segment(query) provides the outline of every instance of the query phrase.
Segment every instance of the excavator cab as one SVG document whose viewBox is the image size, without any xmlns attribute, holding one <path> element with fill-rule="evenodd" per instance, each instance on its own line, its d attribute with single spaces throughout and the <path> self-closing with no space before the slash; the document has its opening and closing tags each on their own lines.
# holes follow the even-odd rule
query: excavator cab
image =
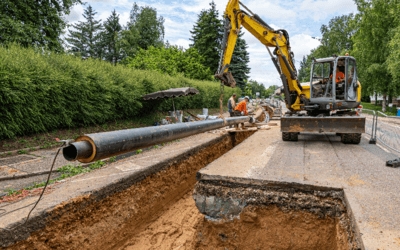
<svg viewBox="0 0 400 250">
<path fill-rule="evenodd" d="M 307 115 L 296 114 L 296 115 L 282 117 L 281 124 L 282 138 L 286 141 L 297 141 L 299 133 L 335 133 L 341 136 L 342 143 L 358 144 L 361 140 L 361 134 L 365 132 L 365 118 L 357 115 L 356 111 L 351 111 L 360 105 L 361 97 L 361 88 L 357 78 L 357 71 L 356 62 L 354 58 L 350 56 L 336 56 L 328 58 L 313 59 L 310 77 L 310 96 L 303 108 L 307 111 Z"/>
<path fill-rule="evenodd" d="M 311 83 L 309 105 L 307 105 L 309 113 L 314 116 L 316 112 L 321 114 L 325 113 L 326 114 L 334 110 L 343 110 L 357 108 L 360 104 L 360 87 L 357 80 L 357 71 L 356 62 L 354 58 L 350 56 L 336 56 L 328 58 L 313 59 L 310 77 L 311 77 L 310 81 Z"/>
</svg>

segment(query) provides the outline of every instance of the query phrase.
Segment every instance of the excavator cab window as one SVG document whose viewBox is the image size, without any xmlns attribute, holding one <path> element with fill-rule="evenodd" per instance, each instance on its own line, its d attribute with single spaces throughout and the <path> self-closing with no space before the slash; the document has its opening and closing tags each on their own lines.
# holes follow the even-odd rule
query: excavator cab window
<svg viewBox="0 0 400 250">
<path fill-rule="evenodd" d="M 311 82 L 312 90 L 312 98 L 325 97 L 331 97 L 332 95 L 331 91 L 332 91 L 331 81 L 330 77 L 332 74 L 333 67 L 333 63 L 331 62 L 325 62 L 321 63 L 315 63 L 313 66 L 313 70 Z"/>
<path fill-rule="evenodd" d="M 354 59 L 348 58 L 346 60 L 346 100 L 349 101 L 356 101 L 357 99 L 357 90 L 358 86 L 357 79 L 357 74 L 356 63 Z"/>
</svg>

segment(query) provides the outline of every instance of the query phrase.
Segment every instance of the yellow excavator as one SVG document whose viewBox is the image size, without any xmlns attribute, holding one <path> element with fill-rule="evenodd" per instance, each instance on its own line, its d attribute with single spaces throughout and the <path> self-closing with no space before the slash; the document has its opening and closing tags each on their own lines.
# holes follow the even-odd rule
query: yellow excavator
<svg viewBox="0 0 400 250">
<path fill-rule="evenodd" d="M 288 111 L 281 119 L 282 140 L 287 141 L 297 141 L 299 133 L 335 133 L 340 136 L 343 143 L 358 144 L 361 139 L 361 134 L 365 132 L 365 117 L 359 116 L 357 111 L 352 110 L 359 108 L 361 101 L 361 86 L 357 79 L 357 71 L 356 60 L 349 55 L 341 56 L 334 55 L 328 58 L 317 59 L 313 58 L 309 83 L 299 83 L 295 66 L 294 54 L 291 50 L 288 31 L 281 29 L 275 30 L 238 0 L 229 0 L 224 16 L 224 33 L 222 41 L 220 62 L 215 77 L 221 81 L 221 85 L 236 87 L 235 79 L 229 71 L 229 67 L 239 31 L 242 26 L 260 41 L 266 47 L 279 74 L 283 85 L 283 92 Z M 273 53 L 269 48 L 274 48 Z"/>
</svg>

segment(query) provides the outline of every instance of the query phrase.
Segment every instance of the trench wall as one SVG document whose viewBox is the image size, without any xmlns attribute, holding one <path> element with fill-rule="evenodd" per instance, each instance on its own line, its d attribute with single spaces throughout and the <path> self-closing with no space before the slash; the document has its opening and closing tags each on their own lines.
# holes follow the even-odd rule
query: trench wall
<svg viewBox="0 0 400 250">
<path fill-rule="evenodd" d="M 19 237 L 12 233 L 3 233 L 5 241 L 2 241 L 2 246 L 8 246 L 9 249 L 114 249 L 123 246 L 126 240 L 143 230 L 147 222 L 159 216 L 163 211 L 189 191 L 193 189 L 196 182 L 196 172 L 228 151 L 254 133 L 256 131 L 249 131 L 231 134 L 226 134 L 208 143 L 179 156 L 173 161 L 158 164 L 139 176 L 133 176 L 122 183 L 114 183 L 102 189 L 87 195 L 77 197 L 59 205 L 50 211 L 42 214 L 31 220 L 35 223 L 35 228 L 26 231 Z"/>
</svg>

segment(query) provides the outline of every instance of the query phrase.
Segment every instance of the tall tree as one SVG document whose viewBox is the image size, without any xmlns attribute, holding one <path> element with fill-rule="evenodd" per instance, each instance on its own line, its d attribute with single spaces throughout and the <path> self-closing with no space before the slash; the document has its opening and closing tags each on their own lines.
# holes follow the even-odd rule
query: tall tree
<svg viewBox="0 0 400 250">
<path fill-rule="evenodd" d="M 307 76 L 309 81 L 309 74 L 311 73 L 307 72 L 308 68 L 308 61 L 307 63 L 308 56 L 303 56 L 302 62 L 301 60 L 300 63 L 300 67 L 299 71 L 298 78 L 300 82 L 307 82 Z"/>
<path fill-rule="evenodd" d="M 396 8 L 395 1 L 387 0 L 356 0 L 359 12 L 356 17 L 356 24 L 358 29 L 353 38 L 354 42 L 354 55 L 356 56 L 360 80 L 370 93 L 375 92 L 383 94 L 383 111 L 386 111 L 386 96 L 393 94 L 396 89 L 392 81 L 392 75 L 387 66 L 387 60 L 390 54 L 391 31 L 397 26 L 396 17 L 397 13 L 391 10 Z"/>
<path fill-rule="evenodd" d="M 245 88 L 246 81 L 249 77 L 248 74 L 250 73 L 250 69 L 248 65 L 249 61 L 249 54 L 247 51 L 248 46 L 247 46 L 246 42 L 242 37 L 244 33 L 240 31 L 238 36 L 234 50 L 232 56 L 231 62 L 229 67 L 229 71 L 231 72 L 235 79 L 239 87 L 243 90 L 244 86 Z"/>
<path fill-rule="evenodd" d="M 120 60 L 122 56 L 120 51 L 120 47 L 118 45 L 118 41 L 120 33 L 122 29 L 122 27 L 119 22 L 119 14 L 117 14 L 115 10 L 114 10 L 104 23 L 104 30 L 101 35 L 101 45 L 103 49 L 104 58 L 108 61 L 115 64 L 116 63 Z"/>
<path fill-rule="evenodd" d="M 73 25 L 74 30 L 69 30 L 70 33 L 67 39 L 66 39 L 71 46 L 71 50 L 75 53 L 79 53 L 83 57 L 89 57 L 96 58 L 101 57 L 100 36 L 102 28 L 101 20 L 95 20 L 94 17 L 97 14 L 90 5 L 84 11 L 83 17 L 87 20 L 84 22 L 79 22 Z"/>
<path fill-rule="evenodd" d="M 354 19 L 353 14 L 349 14 L 335 17 L 330 20 L 328 25 L 322 25 L 320 29 L 323 38 L 319 39 L 322 44 L 315 49 L 311 51 L 310 55 L 304 57 L 300 63 L 299 73 L 298 77 L 301 82 L 307 82 L 310 80 L 311 60 L 312 57 L 319 58 L 330 57 L 334 54 L 343 55 L 347 52 L 351 51 L 353 47 L 353 42 L 352 37 L 357 29 L 352 23 Z"/>
<path fill-rule="evenodd" d="M 63 50 L 61 35 L 66 26 L 66 22 L 64 16 L 69 14 L 72 7 L 76 4 L 81 3 L 81 0 L 42 0 L 32 1 L 0 0 L 0 43 L 11 42 L 17 42 L 24 46 L 34 45 L 39 46 L 45 46 L 52 50 L 59 51 Z"/>
<path fill-rule="evenodd" d="M 391 30 L 390 35 L 392 38 L 389 44 L 390 51 L 389 54 L 388 60 L 387 60 L 389 72 L 392 74 L 393 78 L 392 87 L 394 97 L 395 96 L 399 96 L 400 94 L 400 15 L 395 15 L 395 22 L 394 26 L 398 26 Z M 391 11 L 395 13 L 400 13 L 400 2 L 398 2 Z"/>
<path fill-rule="evenodd" d="M 73 30 L 69 30 L 69 34 L 65 41 L 67 41 L 70 48 L 70 51 L 74 53 L 76 55 L 84 56 L 87 47 L 85 31 L 85 25 L 84 23 L 79 21 L 78 23 L 74 24 L 72 24 Z"/>
<path fill-rule="evenodd" d="M 213 0 L 210 4 L 210 9 L 206 10 L 202 10 L 198 16 L 198 19 L 194 26 L 192 31 L 190 31 L 193 36 L 189 39 L 193 42 L 190 46 L 198 50 L 199 54 L 205 58 L 204 66 L 210 67 L 213 73 L 217 70 L 219 61 L 220 46 L 221 42 L 223 29 L 223 25 L 219 17 L 218 19 L 219 15 L 215 4 Z"/>
<path fill-rule="evenodd" d="M 322 25 L 320 30 L 322 35 L 321 41 L 322 45 L 318 52 L 318 57 L 330 57 L 333 53 L 338 55 L 343 54 L 347 51 L 352 50 L 353 44 L 352 37 L 355 32 L 354 26 L 350 25 L 354 18 L 353 13 L 348 15 L 336 16 L 330 20 L 328 25 Z"/>
<path fill-rule="evenodd" d="M 125 29 L 121 33 L 121 38 L 120 45 L 126 56 L 132 57 L 138 52 L 140 48 L 146 50 L 151 47 L 161 47 L 164 43 L 164 37 L 165 33 L 164 28 L 164 19 L 161 15 L 158 18 L 156 9 L 148 6 L 143 7 L 139 7 L 135 2 L 130 13 L 130 19 Z"/>
</svg>

